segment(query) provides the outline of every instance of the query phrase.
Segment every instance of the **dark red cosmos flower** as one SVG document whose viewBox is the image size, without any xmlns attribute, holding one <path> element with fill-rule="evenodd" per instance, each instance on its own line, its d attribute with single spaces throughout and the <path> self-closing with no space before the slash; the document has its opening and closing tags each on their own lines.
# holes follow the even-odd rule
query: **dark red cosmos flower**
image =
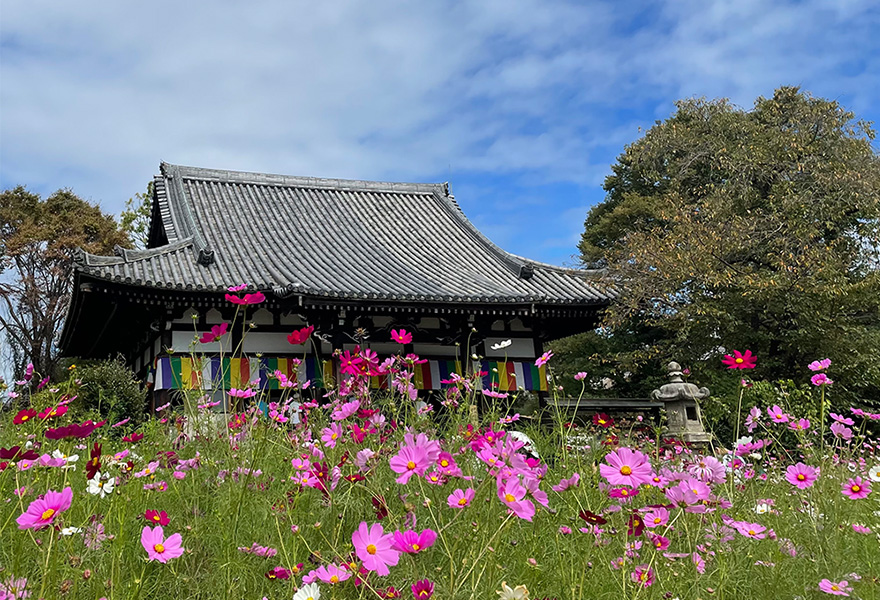
<svg viewBox="0 0 880 600">
<path fill-rule="evenodd" d="M 227 293 L 225 296 L 226 300 L 234 304 L 241 305 L 249 305 L 258 304 L 264 302 L 266 299 L 263 293 L 259 291 L 251 294 L 246 294 L 243 298 Z"/>
<path fill-rule="evenodd" d="M 132 443 L 136 443 L 144 438 L 144 434 L 135 432 L 134 432 L 129 435 L 123 437 L 122 440 L 126 442 Z"/>
<path fill-rule="evenodd" d="M 601 516 L 588 510 L 581 510 L 578 516 L 588 523 L 594 525 L 604 525 L 608 521 Z"/>
<path fill-rule="evenodd" d="M 393 599 L 400 598 L 400 591 L 396 590 L 394 586 L 390 586 L 387 588 L 380 588 L 376 590 L 380 598 L 387 599 Z"/>
<path fill-rule="evenodd" d="M 19 411 L 13 419 L 13 423 L 18 425 L 24 423 L 33 419 L 37 416 L 37 411 L 30 409 L 23 409 Z"/>
<path fill-rule="evenodd" d="M 90 419 L 81 424 L 72 424 L 54 429 L 47 429 L 44 436 L 48 439 L 53 439 L 57 440 L 64 439 L 84 439 L 88 437 L 98 428 L 106 424 L 106 420 L 98 423 L 93 423 Z"/>
<path fill-rule="evenodd" d="M 375 510 L 377 519 L 380 520 L 384 519 L 388 514 L 388 508 L 384 498 L 381 496 L 373 496 L 371 500 Z"/>
<path fill-rule="evenodd" d="M 594 425 L 602 427 L 607 429 L 614 425 L 614 419 L 605 413 L 600 413 L 593 415 L 592 419 Z"/>
<path fill-rule="evenodd" d="M 144 519 L 151 524 L 156 525 L 167 526 L 170 522 L 170 520 L 166 512 L 167 511 L 147 510 L 144 515 Z"/>
<path fill-rule="evenodd" d="M 290 571 L 282 567 L 278 566 L 265 573 L 265 577 L 272 580 L 279 579 L 285 580 L 290 578 Z"/>
<path fill-rule="evenodd" d="M 301 329 L 294 331 L 287 336 L 289 343 L 293 345 L 300 345 L 306 342 L 311 334 L 314 332 L 314 326 L 308 326 Z"/>
<path fill-rule="evenodd" d="M 628 524 L 628 536 L 633 537 L 637 537 L 641 536 L 645 528 L 644 521 L 638 513 L 632 513 L 629 519 Z"/>
<path fill-rule="evenodd" d="M 0 459 L 21 460 L 36 460 L 39 456 L 37 452 L 33 450 L 24 450 L 19 446 L 13 446 L 9 448 L 0 448 Z"/>
<path fill-rule="evenodd" d="M 96 442 L 95 442 L 91 451 L 89 460 L 85 466 L 85 471 L 88 479 L 90 480 L 95 477 L 101 466 L 102 445 Z"/>
<path fill-rule="evenodd" d="M 352 483 L 353 483 L 366 480 L 364 476 L 358 473 L 354 473 L 354 474 L 347 475 L 343 477 L 346 480 Z"/>
</svg>

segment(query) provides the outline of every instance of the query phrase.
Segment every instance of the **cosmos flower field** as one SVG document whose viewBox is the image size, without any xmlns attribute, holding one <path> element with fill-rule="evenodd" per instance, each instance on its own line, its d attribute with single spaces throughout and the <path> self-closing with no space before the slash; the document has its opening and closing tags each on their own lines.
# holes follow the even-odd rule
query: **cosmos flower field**
<svg viewBox="0 0 880 600">
<path fill-rule="evenodd" d="M 160 410 L 141 426 L 92 420 L 67 409 L 78 389 L 75 369 L 66 381 L 48 381 L 33 373 L 15 385 L 18 406 L 0 415 L 0 598 L 149 598 L 320 599 L 414 598 L 419 599 L 773 598 L 880 597 L 880 461 L 877 434 L 880 415 L 858 409 L 826 410 L 834 393 L 833 366 L 825 360 L 804 366 L 805 380 L 812 379 L 821 416 L 811 421 L 794 405 L 753 406 L 743 387 L 741 438 L 734 443 L 688 448 L 645 422 L 602 414 L 574 427 L 550 408 L 543 422 L 508 412 L 506 395 L 486 389 L 496 408 L 477 415 L 480 374 L 449 379 L 442 405 L 419 406 L 407 374 L 418 357 L 398 356 L 381 363 L 367 350 L 341 357 L 349 366 L 338 387 L 325 396 L 302 392 L 308 383 L 285 379 L 282 397 L 269 401 L 259 389 L 229 390 L 239 410 L 220 414 L 199 392 Z M 392 373 L 396 385 L 388 391 L 370 390 L 368 374 L 383 369 Z M 725 359 L 735 378 L 755 357 L 737 353 Z M 307 329 L 292 333 L 298 342 L 313 333 Z M 407 332 L 395 330 L 392 338 L 404 344 Z M 204 336 L 226 336 L 226 327 Z"/>
</svg>

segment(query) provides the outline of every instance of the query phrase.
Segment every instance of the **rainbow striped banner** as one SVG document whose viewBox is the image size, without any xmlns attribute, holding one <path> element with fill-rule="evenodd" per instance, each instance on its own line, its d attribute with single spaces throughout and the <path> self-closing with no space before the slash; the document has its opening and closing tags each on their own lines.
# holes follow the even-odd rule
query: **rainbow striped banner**
<svg viewBox="0 0 880 600">
<path fill-rule="evenodd" d="M 487 374 L 482 377 L 483 388 L 493 390 L 505 392 L 511 392 L 521 388 L 530 391 L 548 391 L 546 366 L 536 367 L 533 361 L 526 362 L 520 361 L 492 361 L 482 360 L 480 369 Z"/>
<path fill-rule="evenodd" d="M 197 389 L 208 390 L 217 389 L 246 388 L 251 381 L 257 381 L 259 389 L 279 389 L 278 381 L 274 376 L 275 371 L 279 370 L 289 378 L 301 382 L 309 380 L 313 386 L 324 387 L 326 382 L 335 380 L 334 361 L 318 361 L 313 357 L 306 357 L 305 360 L 279 357 L 243 358 L 213 357 L 165 356 L 155 359 L 152 376 L 155 390 L 168 389 Z"/>
</svg>

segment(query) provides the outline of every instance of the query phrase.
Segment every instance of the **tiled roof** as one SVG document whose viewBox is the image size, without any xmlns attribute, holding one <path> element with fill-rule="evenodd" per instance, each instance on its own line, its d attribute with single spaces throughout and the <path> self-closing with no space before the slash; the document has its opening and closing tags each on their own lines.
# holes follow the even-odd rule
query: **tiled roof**
<svg viewBox="0 0 880 600">
<path fill-rule="evenodd" d="M 160 176 L 155 177 L 154 232 L 160 231 L 161 246 L 142 251 L 118 249 L 116 257 L 105 257 L 79 253 L 76 269 L 97 278 L 141 286 L 202 291 L 220 291 L 239 282 L 282 296 L 302 294 L 319 297 L 444 302 L 573 304 L 606 304 L 614 293 L 595 284 L 595 272 L 565 269 L 525 259 L 501 250 L 480 233 L 464 215 L 445 184 L 390 183 L 309 178 L 222 171 L 162 164 Z"/>
</svg>

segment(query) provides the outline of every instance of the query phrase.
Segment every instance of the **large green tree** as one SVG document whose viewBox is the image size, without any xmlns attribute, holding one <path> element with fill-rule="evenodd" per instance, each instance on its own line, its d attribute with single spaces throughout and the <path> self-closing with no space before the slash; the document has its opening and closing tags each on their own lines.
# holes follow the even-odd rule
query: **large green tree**
<svg viewBox="0 0 880 600">
<path fill-rule="evenodd" d="M 60 332 L 70 298 L 74 250 L 79 247 L 92 253 L 109 254 L 116 245 L 130 247 L 128 236 L 120 230 L 114 218 L 64 188 L 44 199 L 20 186 L 0 193 L 0 328 L 10 351 L 14 369 L 18 372 L 28 362 L 33 362 L 37 371 L 45 375 L 50 374 L 56 364 L 58 353 L 55 343 Z"/>
<path fill-rule="evenodd" d="M 758 376 L 804 380 L 808 361 L 831 357 L 839 391 L 867 401 L 880 401 L 880 159 L 872 147 L 874 131 L 835 101 L 815 98 L 796 88 L 782 87 L 770 98 L 758 98 L 750 111 L 723 100 L 694 99 L 677 102 L 677 111 L 623 151 L 605 182 L 606 200 L 589 211 L 579 247 L 584 265 L 606 268 L 606 276 L 621 287 L 621 297 L 606 314 L 607 330 L 630 343 L 626 359 L 658 362 L 670 359 L 713 366 L 724 349 L 751 349 L 759 358 Z M 648 330 L 650 337 L 632 333 Z"/>
</svg>

